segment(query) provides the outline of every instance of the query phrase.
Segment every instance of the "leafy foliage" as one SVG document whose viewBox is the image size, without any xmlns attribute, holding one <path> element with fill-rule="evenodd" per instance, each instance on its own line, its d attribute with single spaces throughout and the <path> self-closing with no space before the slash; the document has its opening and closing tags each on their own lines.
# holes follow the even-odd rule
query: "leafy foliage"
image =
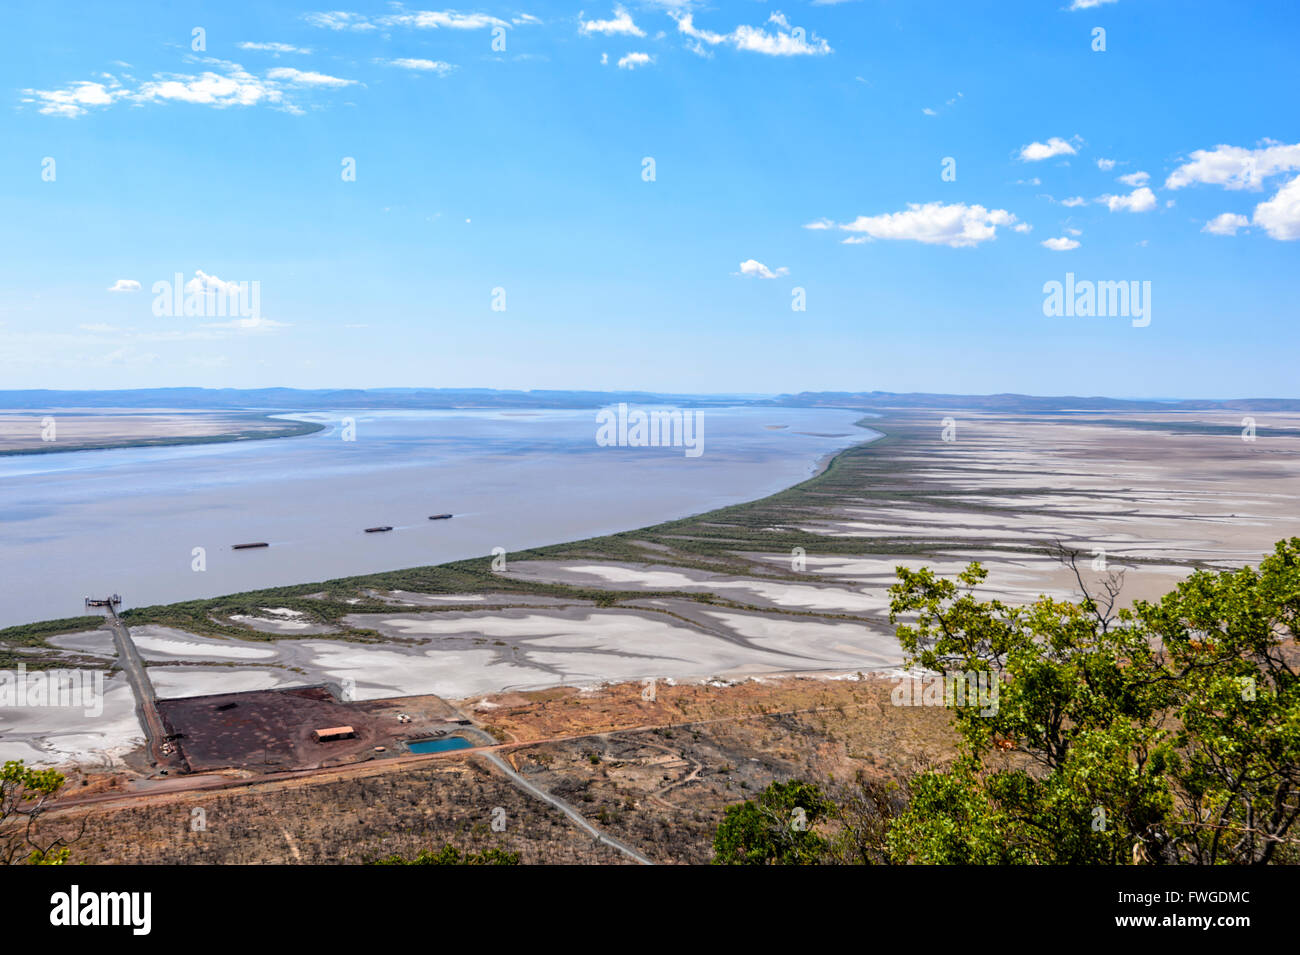
<svg viewBox="0 0 1300 955">
<path fill-rule="evenodd" d="M 889 833 L 889 847 L 898 860 L 921 862 L 1117 863 L 1130 861 L 1248 864 L 1296 857 L 1289 833 L 1300 810 L 1300 688 L 1297 684 L 1295 626 L 1300 607 L 1300 538 L 1281 542 L 1258 569 L 1196 573 L 1156 604 L 1140 602 L 1113 615 L 1085 588 L 1081 604 L 1041 598 L 1025 609 L 976 599 L 974 591 L 986 573 L 974 563 L 953 581 L 900 568 L 890 610 L 909 661 L 940 672 L 987 670 L 1000 679 L 999 707 L 990 715 L 969 704 L 954 713 L 965 756 L 956 767 L 913 779 L 911 804 Z"/>
<path fill-rule="evenodd" d="M 797 865 L 818 863 L 827 849 L 828 841 L 815 831 L 815 825 L 834 810 L 834 806 L 817 786 L 796 780 L 787 782 L 773 782 L 755 799 L 728 807 L 714 839 L 715 864 L 740 865 Z"/>
<path fill-rule="evenodd" d="M 54 770 L 40 770 L 28 767 L 20 760 L 10 760 L 0 766 L 0 861 L 7 865 L 22 863 L 45 865 L 60 865 L 67 861 L 70 851 L 63 836 L 44 842 L 39 841 L 37 824 L 47 801 L 64 783 L 63 775 Z"/>
</svg>

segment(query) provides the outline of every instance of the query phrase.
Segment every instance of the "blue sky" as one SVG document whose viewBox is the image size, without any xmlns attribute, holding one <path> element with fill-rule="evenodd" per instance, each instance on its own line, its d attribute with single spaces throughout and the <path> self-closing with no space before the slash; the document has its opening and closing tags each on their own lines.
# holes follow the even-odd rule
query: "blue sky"
<svg viewBox="0 0 1300 955">
<path fill-rule="evenodd" d="M 521 3 L 450 8 L 391 4 L 36 4 L 7 12 L 0 49 L 0 388 L 479 386 L 725 392 L 867 389 L 1174 397 L 1300 396 L 1295 377 L 1300 236 L 1300 117 L 1295 84 L 1300 8 L 1282 3 L 1211 4 L 1187 0 L 932 2 L 920 0 Z M 1043 285 L 1070 272 L 1081 280 L 1151 282 L 1151 324 L 1137 328 L 1125 317 L 1045 317 Z M 259 282 L 260 313 L 248 319 L 154 315 L 152 287 L 178 273 L 200 283 Z M 791 309 L 795 289 L 804 289 L 806 311 Z"/>
</svg>

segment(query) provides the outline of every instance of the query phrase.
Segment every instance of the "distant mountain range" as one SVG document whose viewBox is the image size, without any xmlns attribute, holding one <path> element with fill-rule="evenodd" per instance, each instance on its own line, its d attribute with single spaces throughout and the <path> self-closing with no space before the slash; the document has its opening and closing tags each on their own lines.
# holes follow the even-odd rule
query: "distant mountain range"
<svg viewBox="0 0 1300 955">
<path fill-rule="evenodd" d="M 870 392 L 807 392 L 777 396 L 766 403 L 788 406 L 842 407 L 872 409 L 915 408 L 981 410 L 1022 413 L 1076 411 L 1166 411 L 1232 410 L 1237 411 L 1300 411 L 1300 399 L 1271 398 L 1163 400 L 1068 396 L 1036 396 L 1006 393 L 989 395 L 961 395 L 930 393 L 898 393 L 874 391 Z"/>
<path fill-rule="evenodd" d="M 164 388 L 98 391 L 25 390 L 0 391 L 0 410 L 42 410 L 62 408 L 90 408 L 293 411 L 357 410 L 597 408 L 620 402 L 698 407 L 744 405 L 798 407 L 835 407 L 866 410 L 915 408 L 977 410 L 1017 413 L 1084 411 L 1300 411 L 1300 399 L 1259 398 L 1216 400 L 1129 400 L 1095 396 L 959 395 L 928 393 L 856 392 L 806 392 L 769 396 L 746 394 L 703 395 L 642 392 L 610 392 L 553 390 L 437 389 L 416 388 L 309 390 L 285 388 L 243 389 Z"/>
</svg>

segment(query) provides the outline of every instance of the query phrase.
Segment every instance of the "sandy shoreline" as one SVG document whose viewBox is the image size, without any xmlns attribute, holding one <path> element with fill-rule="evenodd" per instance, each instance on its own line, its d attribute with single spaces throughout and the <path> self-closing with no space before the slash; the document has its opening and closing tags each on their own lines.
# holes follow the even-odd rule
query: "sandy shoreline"
<svg viewBox="0 0 1300 955">
<path fill-rule="evenodd" d="M 323 430 L 324 426 L 259 412 L 199 412 L 133 409 L 129 410 L 69 409 L 38 411 L 0 411 L 0 456 L 53 453 L 138 447 L 156 447 L 247 440 L 262 440 L 303 435 Z"/>
</svg>

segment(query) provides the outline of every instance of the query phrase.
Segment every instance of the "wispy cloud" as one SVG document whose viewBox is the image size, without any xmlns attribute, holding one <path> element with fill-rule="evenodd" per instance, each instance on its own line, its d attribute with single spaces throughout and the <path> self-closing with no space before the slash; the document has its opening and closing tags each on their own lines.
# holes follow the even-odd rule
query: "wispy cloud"
<svg viewBox="0 0 1300 955">
<path fill-rule="evenodd" d="M 705 52 L 705 44 L 709 47 L 728 45 L 738 50 L 776 56 L 813 55 L 826 55 L 834 52 L 826 40 L 809 31 L 791 27 L 786 17 L 779 11 L 771 14 L 766 23 L 775 26 L 770 32 L 763 27 L 742 25 L 726 34 L 695 28 L 692 13 L 669 12 L 678 25 L 679 32 L 693 39 L 695 43 L 691 48 L 697 52 Z"/>
<path fill-rule="evenodd" d="M 356 81 L 292 68 L 273 68 L 260 77 L 246 70 L 238 64 L 214 59 L 200 61 L 215 67 L 197 74 L 157 73 L 134 87 L 111 74 L 101 74 L 100 81 L 76 81 L 60 90 L 23 89 L 23 102 L 36 104 L 42 114 L 74 118 L 118 102 L 141 104 L 161 102 L 178 102 L 222 108 L 263 104 L 297 113 L 302 111 L 287 94 L 291 89 L 336 88 L 355 85 Z"/>
<path fill-rule="evenodd" d="M 280 42 L 251 42 L 245 41 L 237 44 L 238 48 L 243 50 L 282 53 L 310 54 L 312 51 L 308 48 L 303 48 Z"/>
<path fill-rule="evenodd" d="M 511 25 L 500 18 L 483 13 L 463 13 L 455 10 L 433 11 L 408 11 L 400 4 L 393 4 L 395 12 L 383 16 L 373 17 L 358 13 L 341 11 L 305 13 L 302 18 L 312 26 L 338 31 L 369 31 L 382 28 L 401 27 L 416 29 L 434 29 L 477 30 L 496 26 L 507 27 Z M 542 23 L 539 19 L 530 15 L 523 15 L 514 19 L 514 25 L 533 25 Z"/>
<path fill-rule="evenodd" d="M 266 75 L 269 79 L 283 81 L 299 86 L 312 86 L 341 87 L 355 85 L 357 81 L 332 76 L 312 71 L 303 71 L 288 67 L 270 69 Z"/>
<path fill-rule="evenodd" d="M 451 64 L 446 62 L 415 58 L 397 58 L 399 59 L 381 60 L 375 61 L 388 66 L 404 69 L 409 71 L 434 73 L 440 76 L 445 76 L 456 68 Z"/>
</svg>

